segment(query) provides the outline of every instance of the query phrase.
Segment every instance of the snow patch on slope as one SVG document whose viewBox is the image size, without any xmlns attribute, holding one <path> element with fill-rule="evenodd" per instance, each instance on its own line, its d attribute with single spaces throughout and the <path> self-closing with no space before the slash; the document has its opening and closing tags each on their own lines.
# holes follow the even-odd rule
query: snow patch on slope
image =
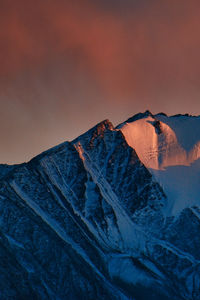
<svg viewBox="0 0 200 300">
<path fill-rule="evenodd" d="M 189 207 L 200 204 L 200 195 L 199 191 L 200 187 L 200 159 L 198 159 L 190 166 L 172 166 L 168 167 L 164 170 L 156 170 L 152 169 L 151 172 L 163 188 L 168 197 L 168 214 L 172 214 L 172 215 L 176 214 L 180 211 L 186 207 Z"/>
<path fill-rule="evenodd" d="M 179 144 L 175 133 L 168 125 L 160 121 L 156 121 L 153 117 L 148 116 L 147 118 L 141 119 L 131 123 L 125 123 L 121 130 L 125 137 L 127 142 L 131 147 L 135 149 L 140 159 L 145 165 L 146 167 L 156 169 L 162 169 L 167 166 L 174 165 L 184 165 L 188 165 L 186 152 Z"/>
<path fill-rule="evenodd" d="M 191 123 L 188 121 L 189 117 L 170 117 L 159 115 L 154 117 L 149 116 L 130 123 L 126 122 L 124 124 L 120 129 L 124 135 L 128 144 L 135 149 L 140 159 L 145 165 L 146 167 L 154 169 L 163 169 L 169 166 L 181 165 L 188 166 L 200 157 L 200 118 L 191 119 Z"/>
<path fill-rule="evenodd" d="M 200 201 L 199 197 L 200 175 L 200 117 L 196 117 L 185 115 L 180 115 L 169 117 L 163 114 L 158 114 L 154 116 L 150 113 L 145 113 L 136 118 L 131 118 L 119 126 L 118 127 L 123 133 L 128 144 L 133 148 L 134 148 L 139 158 L 150 171 L 162 187 L 168 198 L 168 202 L 167 215 L 176 214 L 186 207 L 190 207 L 193 205 L 199 205 Z"/>
</svg>

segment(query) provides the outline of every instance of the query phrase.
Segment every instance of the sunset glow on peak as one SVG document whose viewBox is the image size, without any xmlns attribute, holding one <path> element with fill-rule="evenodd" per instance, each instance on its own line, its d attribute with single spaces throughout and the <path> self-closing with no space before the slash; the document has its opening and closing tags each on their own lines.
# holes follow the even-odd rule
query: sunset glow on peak
<svg viewBox="0 0 200 300">
<path fill-rule="evenodd" d="M 142 118 L 138 119 L 134 120 L 134 117 L 120 126 L 120 129 L 124 135 L 128 144 L 137 151 L 136 152 L 141 160 L 148 168 L 157 169 L 162 169 L 170 166 L 183 165 L 188 166 L 200 157 L 200 135 L 198 131 L 200 124 L 200 119 L 193 117 L 187 119 L 187 116 L 168 117 L 164 114 L 160 114 L 149 116 L 150 114 L 145 113 Z M 185 147 L 186 143 L 190 144 L 190 148 Z M 194 134 L 195 136 L 195 140 L 193 140 Z"/>
</svg>

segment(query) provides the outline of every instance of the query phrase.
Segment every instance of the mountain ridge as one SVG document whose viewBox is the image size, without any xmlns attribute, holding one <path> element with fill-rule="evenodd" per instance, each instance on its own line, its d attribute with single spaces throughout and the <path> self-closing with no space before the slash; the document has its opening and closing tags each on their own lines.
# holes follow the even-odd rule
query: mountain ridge
<svg viewBox="0 0 200 300">
<path fill-rule="evenodd" d="M 192 207 L 185 207 L 175 216 L 166 214 L 166 209 L 170 202 L 155 176 L 140 160 L 136 150 L 128 145 L 123 131 L 114 128 L 109 120 L 105 120 L 71 142 L 65 142 L 40 154 L 28 162 L 16 167 L 0 180 L 0 270 L 3 278 L 0 285 L 1 299 L 58 299 L 123 299 L 146 300 L 175 299 L 196 300 L 200 299 L 199 290 L 200 275 L 199 262 L 199 247 L 200 209 L 197 205 Z M 6 273 L 16 285 L 10 285 Z"/>
</svg>

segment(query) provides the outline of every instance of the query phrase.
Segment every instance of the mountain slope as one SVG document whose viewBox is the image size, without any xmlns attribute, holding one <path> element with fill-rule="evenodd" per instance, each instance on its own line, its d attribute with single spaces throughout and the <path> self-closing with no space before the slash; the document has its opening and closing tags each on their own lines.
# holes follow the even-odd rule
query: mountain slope
<svg viewBox="0 0 200 300">
<path fill-rule="evenodd" d="M 185 208 L 191 205 L 200 205 L 199 196 L 200 172 L 199 164 L 200 152 L 200 117 L 185 115 L 177 115 L 169 117 L 167 115 L 163 114 L 152 115 L 148 110 L 147 112 L 139 114 L 129 119 L 119 126 L 125 137 L 128 144 L 135 149 L 140 159 L 155 177 L 155 178 L 163 188 L 165 193 L 168 197 L 168 215 L 175 215 Z"/>
<path fill-rule="evenodd" d="M 140 160 L 134 149 L 128 145 L 123 134 L 107 120 L 102 122 L 72 142 L 66 142 L 39 155 L 26 164 L 18 165 L 3 174 L 0 184 L 0 221 L 1 291 L 0 299 L 90 299 L 147 299 L 151 300 L 170 299 L 200 299 L 199 292 L 200 273 L 199 266 L 199 251 L 200 241 L 198 237 L 200 212 L 197 207 L 185 208 L 178 217 L 167 217 L 166 212 L 169 202 L 163 190 Z M 195 237 L 191 240 L 191 233 Z"/>
<path fill-rule="evenodd" d="M 124 135 L 128 144 L 135 149 L 139 157 L 146 167 L 154 169 L 163 169 L 170 166 L 179 165 L 189 165 L 200 158 L 200 117 L 195 117 L 187 115 L 178 115 L 170 117 L 162 114 L 153 115 L 148 111 L 143 114 L 129 119 L 118 127 Z"/>
</svg>

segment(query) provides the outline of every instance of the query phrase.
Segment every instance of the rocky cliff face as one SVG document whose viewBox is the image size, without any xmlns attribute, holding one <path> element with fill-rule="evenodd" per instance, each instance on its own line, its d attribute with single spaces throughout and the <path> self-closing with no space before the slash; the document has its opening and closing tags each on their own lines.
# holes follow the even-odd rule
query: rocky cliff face
<svg viewBox="0 0 200 300">
<path fill-rule="evenodd" d="M 133 299 L 137 300 L 184 299 L 200 300 L 199 237 L 199 223 L 200 210 L 197 206 L 184 209 L 178 216 L 166 216 L 166 209 L 169 201 L 163 190 L 140 160 L 134 149 L 128 145 L 122 132 L 114 128 L 108 120 L 102 122 L 72 142 L 66 142 L 41 154 L 25 164 L 6 169 L 2 165 L 2 174 L 0 182 L 0 299 Z"/>
</svg>

